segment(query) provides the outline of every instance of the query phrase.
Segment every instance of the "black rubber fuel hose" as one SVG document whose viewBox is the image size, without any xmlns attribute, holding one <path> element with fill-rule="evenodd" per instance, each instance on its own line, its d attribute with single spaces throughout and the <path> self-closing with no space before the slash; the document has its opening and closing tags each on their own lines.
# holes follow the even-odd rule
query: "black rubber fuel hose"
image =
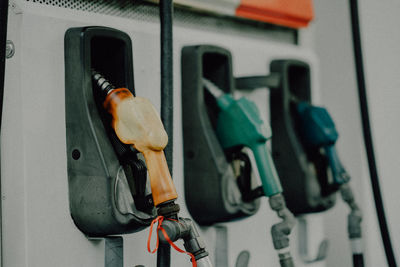
<svg viewBox="0 0 400 267">
<path fill-rule="evenodd" d="M 168 144 L 164 150 L 168 166 L 172 177 L 173 167 L 173 45 L 172 36 L 173 4 L 172 0 L 160 0 L 159 12 L 160 18 L 160 34 L 161 56 L 161 118 L 168 136 L 169 137 Z M 164 243 L 160 243 L 157 253 L 157 267 L 170 267 L 171 263 L 171 249 L 169 244 Z"/>
<path fill-rule="evenodd" d="M 171 248 L 169 244 L 164 242 L 160 242 L 157 252 L 157 267 L 170 267 L 171 261 Z"/>
<path fill-rule="evenodd" d="M 172 177 L 173 157 L 173 86 L 173 35 L 172 31 L 173 9 L 173 5 L 172 0 L 160 0 L 160 6 L 161 42 L 161 118 L 169 138 L 168 143 L 165 149 L 165 153 L 169 169 Z"/>
<path fill-rule="evenodd" d="M 4 91 L 5 69 L 6 51 L 7 33 L 8 11 L 9 0 L 0 0 L 0 132 L 1 130 L 2 117 L 3 103 Z"/>
<path fill-rule="evenodd" d="M 3 109 L 4 92 L 5 70 L 6 52 L 7 32 L 8 18 L 8 14 L 9 0 L 0 0 L 0 136 L 1 134 L 2 117 Z M 2 247 L 2 242 L 0 238 L 0 265 L 3 266 Z M 0 232 L 2 228 L 1 209 L 2 204 L 0 198 Z M 1 165 L 0 168 L 1 171 Z M 1 189 L 1 183 L 0 186 Z"/>
<path fill-rule="evenodd" d="M 353 266 L 356 267 L 364 267 L 364 261 L 363 254 L 353 254 Z"/>
<path fill-rule="evenodd" d="M 376 163 L 369 116 L 367 96 L 362 51 L 362 44 L 360 30 L 358 6 L 358 0 L 350 0 L 350 8 L 354 55 L 358 87 L 359 101 L 362 123 L 364 141 L 366 149 L 370 175 L 375 204 L 383 243 L 388 264 L 389 267 L 395 267 L 397 266 L 390 237 L 389 231 L 385 214 L 382 196 L 380 188 L 379 179 Z"/>
</svg>

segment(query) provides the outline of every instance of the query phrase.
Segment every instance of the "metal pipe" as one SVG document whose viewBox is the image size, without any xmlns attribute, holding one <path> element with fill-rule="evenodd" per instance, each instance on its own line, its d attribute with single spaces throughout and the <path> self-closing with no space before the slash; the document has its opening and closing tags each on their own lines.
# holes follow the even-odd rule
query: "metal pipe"
<svg viewBox="0 0 400 267">
<path fill-rule="evenodd" d="M 295 218 L 291 212 L 287 209 L 284 198 L 282 194 L 278 194 L 270 197 L 269 199 L 269 203 L 272 210 L 276 211 L 279 217 L 282 218 L 282 221 L 278 223 L 273 225 L 271 229 L 271 233 L 274 247 L 278 252 L 281 267 L 293 267 L 294 265 L 289 249 L 289 235 L 295 224 Z"/>
<path fill-rule="evenodd" d="M 170 241 L 170 242 L 174 242 L 180 239 L 184 240 L 184 246 L 186 251 L 192 254 L 196 260 L 197 266 L 212 267 L 212 264 L 209 258 L 208 253 L 206 250 L 205 244 L 192 220 L 187 218 L 179 218 L 179 220 L 169 220 L 167 219 L 163 221 L 162 226 Z M 169 245 L 165 237 L 163 232 L 159 231 L 158 233 L 160 244 L 165 244 Z"/>
<path fill-rule="evenodd" d="M 344 202 L 347 203 L 350 209 L 350 213 L 348 216 L 348 235 L 351 245 L 352 252 L 353 256 L 353 267 L 364 267 L 362 236 L 362 230 L 361 225 L 362 217 L 362 213 L 355 201 L 354 195 L 350 186 L 347 182 L 346 184 L 342 185 L 340 189 L 341 195 Z"/>
<path fill-rule="evenodd" d="M 210 256 L 205 256 L 207 257 L 204 257 L 196 261 L 197 263 L 197 267 L 211 267 L 213 266 L 209 257 Z"/>
</svg>

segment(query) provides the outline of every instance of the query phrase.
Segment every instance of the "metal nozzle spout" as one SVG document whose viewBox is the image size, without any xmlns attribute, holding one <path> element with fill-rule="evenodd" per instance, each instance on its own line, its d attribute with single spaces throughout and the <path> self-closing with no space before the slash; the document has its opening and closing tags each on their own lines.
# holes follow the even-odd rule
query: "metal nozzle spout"
<svg viewBox="0 0 400 267">
<path fill-rule="evenodd" d="M 110 83 L 103 75 L 98 72 L 94 70 L 92 70 L 92 77 L 94 81 L 95 81 L 97 85 L 102 91 L 105 95 L 108 95 L 111 91 L 115 89 L 115 86 Z"/>
</svg>

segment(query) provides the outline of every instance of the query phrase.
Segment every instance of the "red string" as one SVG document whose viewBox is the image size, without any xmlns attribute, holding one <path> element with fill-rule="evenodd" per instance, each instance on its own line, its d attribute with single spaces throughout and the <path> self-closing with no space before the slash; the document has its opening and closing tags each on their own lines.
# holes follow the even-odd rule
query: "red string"
<svg viewBox="0 0 400 267">
<path fill-rule="evenodd" d="M 154 250 L 151 250 L 150 245 L 153 228 L 154 224 L 157 222 L 158 224 L 157 229 L 157 233 L 161 225 L 164 219 L 164 217 L 163 216 L 159 216 L 153 220 L 150 226 L 150 230 L 148 239 L 147 244 L 147 248 L 148 252 L 152 253 L 153 254 L 158 250 L 159 244 L 159 238 L 158 233 L 156 236 L 156 246 Z"/>
<path fill-rule="evenodd" d="M 164 219 L 164 217 L 163 216 L 159 216 L 153 220 L 150 226 L 149 237 L 148 236 L 147 246 L 147 251 L 153 254 L 158 250 L 159 246 L 159 240 L 158 231 L 160 230 L 167 241 L 176 251 L 189 255 L 191 258 L 192 263 L 192 267 L 197 267 L 197 263 L 195 258 L 193 254 L 185 251 L 176 246 L 169 237 L 167 233 L 163 227 L 162 229 L 162 223 Z M 151 236 L 152 238 L 153 227 L 156 222 L 158 223 L 157 228 L 156 242 L 156 246 L 154 250 L 151 250 L 150 246 Z M 169 219 L 167 220 L 171 220 L 173 219 Z"/>
</svg>

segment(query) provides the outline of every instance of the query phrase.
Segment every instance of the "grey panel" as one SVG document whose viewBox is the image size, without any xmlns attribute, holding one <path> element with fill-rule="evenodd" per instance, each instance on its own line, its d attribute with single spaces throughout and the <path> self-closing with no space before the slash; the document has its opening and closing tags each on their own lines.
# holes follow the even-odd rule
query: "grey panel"
<svg viewBox="0 0 400 267">
<path fill-rule="evenodd" d="M 265 23 L 235 17 L 223 16 L 212 13 L 202 13 L 198 11 L 178 6 L 175 10 L 174 17 L 174 25 L 188 28 L 201 29 L 211 31 L 223 32 L 229 34 L 239 34 L 250 38 L 254 38 L 294 44 L 297 43 L 297 30 Z M 112 0 L 108 1 L 102 0 L 24 0 L 24 1 L 38 4 L 83 11 L 121 17 L 125 18 L 157 23 L 159 23 L 158 6 L 143 0 Z"/>
</svg>

